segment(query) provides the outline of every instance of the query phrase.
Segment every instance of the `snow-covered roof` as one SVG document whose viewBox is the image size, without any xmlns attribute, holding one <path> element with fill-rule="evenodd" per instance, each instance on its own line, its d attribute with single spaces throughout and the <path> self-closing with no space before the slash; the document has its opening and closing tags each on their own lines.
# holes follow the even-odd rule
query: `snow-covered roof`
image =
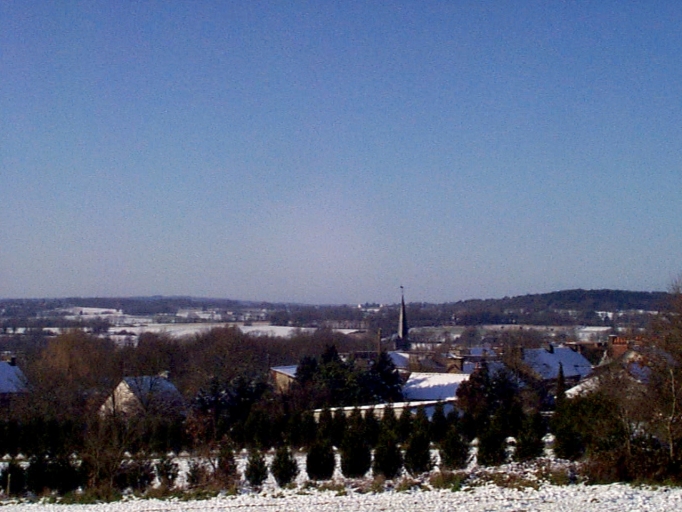
<svg viewBox="0 0 682 512">
<path fill-rule="evenodd" d="M 469 349 L 469 356 L 474 357 L 486 357 L 493 358 L 497 357 L 497 353 L 489 346 L 474 346 Z"/>
<path fill-rule="evenodd" d="M 579 396 L 583 396 L 591 393 L 598 389 L 599 384 L 599 380 L 596 376 L 584 380 L 577 384 L 577 385 L 566 390 L 565 395 L 568 398 L 574 398 Z"/>
<path fill-rule="evenodd" d="M 409 354 L 405 352 L 391 351 L 388 354 L 392 361 L 395 367 L 399 369 L 408 368 L 409 366 Z"/>
<path fill-rule="evenodd" d="M 162 376 L 136 376 L 134 377 L 125 377 L 123 380 L 129 387 L 132 392 L 140 399 L 151 394 L 158 396 L 168 395 L 181 396 L 175 385 L 171 383 L 168 379 Z"/>
<path fill-rule="evenodd" d="M 423 373 L 413 372 L 403 387 L 403 394 L 406 400 L 439 400 L 454 399 L 456 396 L 456 392 L 460 384 L 469 378 L 469 374 L 429 373 Z"/>
<path fill-rule="evenodd" d="M 551 349 L 528 349 L 524 350 L 523 360 L 528 365 L 543 379 L 553 379 L 558 377 L 560 365 L 563 367 L 564 376 L 568 378 L 583 378 L 591 372 L 592 366 L 588 360 L 579 353 L 567 347 L 555 347 Z"/>
<path fill-rule="evenodd" d="M 296 378 L 296 374 L 298 365 L 289 365 L 285 366 L 281 366 L 271 367 L 271 370 L 275 372 L 280 373 L 292 378 Z"/>
<path fill-rule="evenodd" d="M 473 373 L 477 366 L 477 363 L 472 362 L 468 361 L 464 361 L 463 366 L 462 373 L 469 374 Z"/>
<path fill-rule="evenodd" d="M 102 412 L 110 412 L 116 409 L 121 412 L 134 414 L 151 412 L 172 413 L 183 411 L 185 406 L 183 397 L 173 383 L 163 376 L 143 376 L 125 377 L 102 407 Z"/>
<path fill-rule="evenodd" d="M 25 376 L 19 367 L 8 362 L 0 362 L 0 394 L 19 393 L 25 391 Z"/>
</svg>

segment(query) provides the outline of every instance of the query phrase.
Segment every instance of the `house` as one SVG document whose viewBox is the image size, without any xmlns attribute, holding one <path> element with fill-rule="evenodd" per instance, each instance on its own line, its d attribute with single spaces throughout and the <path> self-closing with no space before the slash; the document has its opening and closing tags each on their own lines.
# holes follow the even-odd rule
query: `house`
<svg viewBox="0 0 682 512">
<path fill-rule="evenodd" d="M 282 393 L 285 393 L 296 379 L 296 372 L 299 365 L 290 365 L 284 366 L 271 367 L 270 370 L 271 377 L 274 383 L 276 390 Z"/>
<path fill-rule="evenodd" d="M 432 400 L 441 401 L 454 401 L 456 398 L 456 393 L 458 388 L 461 383 L 469 379 L 470 375 L 459 373 L 425 373 L 413 372 L 403 387 L 403 393 L 405 400 L 412 401 Z"/>
<path fill-rule="evenodd" d="M 12 357 L 9 361 L 0 361 L 0 406 L 4 408 L 9 408 L 14 399 L 26 392 L 26 379 L 24 374 L 16 364 L 16 358 Z"/>
<path fill-rule="evenodd" d="M 100 415 L 114 415 L 137 416 L 149 414 L 159 414 L 167 416 L 183 415 L 185 411 L 185 402 L 177 388 L 168 379 L 165 374 L 154 376 L 125 377 L 118 385 L 100 408 Z"/>
<path fill-rule="evenodd" d="M 387 407 L 393 409 L 395 415 L 399 416 L 405 409 L 413 413 L 422 407 L 430 418 L 438 404 L 443 404 L 446 414 L 454 410 L 454 404 L 456 400 L 456 391 L 460 384 L 468 379 L 470 375 L 462 374 L 430 373 L 413 372 L 403 387 L 403 393 L 405 401 L 362 406 L 336 407 L 329 410 L 333 413 L 339 411 L 348 416 L 357 408 L 363 416 L 370 411 L 379 419 L 383 418 L 384 413 Z M 319 420 L 322 410 L 317 408 L 314 412 L 315 419 Z"/>
<path fill-rule="evenodd" d="M 563 369 L 564 376 L 567 382 L 577 382 L 589 375 L 592 371 L 592 365 L 582 354 L 567 347 L 555 347 L 550 344 L 548 348 L 530 349 L 524 349 L 522 357 L 523 361 L 538 378 L 543 381 L 550 381 L 558 378 L 559 368 Z"/>
<path fill-rule="evenodd" d="M 621 391 L 633 396 L 643 391 L 651 376 L 651 358 L 669 360 L 669 355 L 661 352 L 643 349 L 639 347 L 633 347 L 620 354 L 617 358 L 610 360 L 596 367 L 592 375 L 566 391 L 566 397 L 571 398 L 587 395 L 598 390 L 601 386 L 618 386 Z"/>
<path fill-rule="evenodd" d="M 13 356 L 10 361 L 4 361 L 0 362 L 0 396 L 11 395 L 26 392 L 26 379 L 22 371 L 16 364 L 16 360 Z"/>
</svg>

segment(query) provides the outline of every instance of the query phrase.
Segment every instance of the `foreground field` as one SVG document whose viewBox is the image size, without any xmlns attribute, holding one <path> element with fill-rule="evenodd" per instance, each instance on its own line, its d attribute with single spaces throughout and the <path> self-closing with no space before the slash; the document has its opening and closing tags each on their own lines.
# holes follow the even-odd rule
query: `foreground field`
<svg viewBox="0 0 682 512">
<path fill-rule="evenodd" d="M 7 504 L 0 508 L 3 512 L 97 512 L 224 511 L 268 511 L 319 512 L 348 510 L 367 511 L 416 511 L 423 512 L 465 510 L 469 512 L 486 511 L 667 511 L 682 510 L 682 489 L 658 488 L 635 488 L 620 484 L 599 486 L 587 486 L 581 485 L 563 486 L 543 485 L 538 489 L 527 488 L 521 489 L 502 488 L 495 485 L 487 485 L 453 492 L 428 490 L 404 492 L 389 491 L 376 494 L 349 492 L 344 495 L 329 491 L 305 491 L 300 489 L 258 494 L 246 494 L 220 497 L 199 501 L 188 501 L 130 500 L 105 504 L 89 505 L 19 504 Z"/>
</svg>

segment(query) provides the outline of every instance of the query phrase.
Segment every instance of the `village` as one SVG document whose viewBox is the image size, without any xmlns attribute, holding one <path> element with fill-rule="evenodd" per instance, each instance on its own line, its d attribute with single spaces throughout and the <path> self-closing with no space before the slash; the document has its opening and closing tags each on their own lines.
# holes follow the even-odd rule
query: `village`
<svg viewBox="0 0 682 512">
<path fill-rule="evenodd" d="M 514 461 L 541 460 L 549 455 L 559 461 L 589 461 L 581 478 L 593 482 L 641 478 L 636 449 L 620 455 L 630 462 L 612 467 L 607 462 L 591 463 L 622 448 L 603 444 L 608 436 L 640 444 L 639 432 L 621 432 L 622 420 L 609 412 L 617 405 L 630 419 L 657 431 L 657 418 L 645 412 L 642 405 L 650 397 L 661 354 L 647 344 L 647 330 L 606 327 L 504 325 L 409 327 L 409 309 L 401 296 L 392 332 L 386 336 L 379 330 L 276 326 L 267 321 L 267 311 L 251 309 L 237 322 L 218 322 L 215 310 L 178 310 L 173 322 L 125 314 L 122 310 L 79 306 L 60 311 L 61 321 L 77 321 L 89 325 L 108 325 L 107 329 L 43 327 L 41 335 L 16 325 L 5 337 L 5 349 L 0 367 L 0 405 L 4 410 L 0 451 L 5 454 L 0 478 L 5 494 L 20 495 L 50 489 L 61 494 L 76 491 L 111 497 L 120 492 L 146 493 L 153 488 L 218 491 L 247 485 L 256 490 L 266 480 L 285 487 L 303 473 L 313 482 L 337 478 L 420 478 L 434 471 L 452 475 L 472 465 L 492 468 Z M 648 465 L 645 478 L 655 479 L 676 467 Z M 593 432 L 585 414 L 598 414 L 602 432 Z M 666 447 L 665 438 L 654 437 L 646 452 Z"/>
</svg>

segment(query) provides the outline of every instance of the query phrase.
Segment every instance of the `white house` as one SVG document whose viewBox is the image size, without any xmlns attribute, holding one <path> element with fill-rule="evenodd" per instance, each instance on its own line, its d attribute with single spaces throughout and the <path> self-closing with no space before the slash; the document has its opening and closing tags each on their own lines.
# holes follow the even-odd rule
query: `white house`
<svg viewBox="0 0 682 512">
<path fill-rule="evenodd" d="M 20 393 L 26 391 L 25 381 L 25 377 L 22 371 L 16 364 L 15 359 L 10 360 L 12 361 L 4 361 L 0 362 L 0 395 L 4 395 Z"/>
<path fill-rule="evenodd" d="M 179 415 L 185 413 L 185 405 L 183 397 L 175 386 L 164 375 L 152 376 L 125 377 L 118 385 L 100 408 L 100 415 L 123 415 L 130 416 L 150 414 Z"/>
</svg>

